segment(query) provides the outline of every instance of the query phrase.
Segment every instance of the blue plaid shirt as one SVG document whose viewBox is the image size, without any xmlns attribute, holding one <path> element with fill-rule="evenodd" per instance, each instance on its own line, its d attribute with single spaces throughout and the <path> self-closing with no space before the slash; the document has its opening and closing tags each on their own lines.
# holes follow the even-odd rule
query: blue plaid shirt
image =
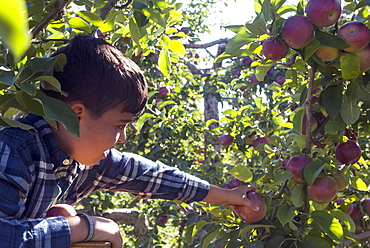
<svg viewBox="0 0 370 248">
<path fill-rule="evenodd" d="M 61 150 L 48 124 L 42 117 L 31 114 L 19 121 L 35 127 L 28 131 L 12 127 L 0 128 L 0 247 L 70 247 L 70 229 L 64 217 L 43 218 L 48 208 L 55 203 L 75 204 L 91 192 L 102 189 L 127 191 L 139 197 L 177 200 L 185 202 L 199 201 L 205 198 L 209 189 L 209 183 L 160 162 L 154 162 L 137 155 L 129 153 L 121 153 L 114 149 L 110 150 L 106 158 L 93 166 L 86 166 L 75 161 Z"/>
</svg>

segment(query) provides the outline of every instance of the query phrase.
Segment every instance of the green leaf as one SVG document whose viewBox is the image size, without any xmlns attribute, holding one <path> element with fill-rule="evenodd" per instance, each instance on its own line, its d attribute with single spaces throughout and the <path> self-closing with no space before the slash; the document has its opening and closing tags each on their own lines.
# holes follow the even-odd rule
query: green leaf
<svg viewBox="0 0 370 248">
<path fill-rule="evenodd" d="M 64 96 L 67 96 L 68 94 L 66 92 L 62 91 L 61 86 L 59 82 L 55 77 L 51 76 L 41 76 L 39 77 L 38 77 L 34 80 L 38 80 L 42 81 L 41 84 L 43 89 L 48 90 L 52 90 L 60 93 Z"/>
<path fill-rule="evenodd" d="M 369 191 L 366 184 L 361 178 L 355 177 L 351 177 L 350 180 L 350 186 L 356 189 L 356 190 L 363 191 Z"/>
<path fill-rule="evenodd" d="M 278 208 L 277 213 L 277 217 L 282 225 L 284 226 L 285 224 L 289 222 L 294 218 L 295 214 L 295 209 L 294 207 L 290 207 L 287 203 L 284 203 Z"/>
<path fill-rule="evenodd" d="M 276 184 L 286 180 L 292 177 L 293 176 L 295 176 L 290 172 L 285 171 L 281 172 L 276 175 L 275 176 L 274 181 L 270 184 Z"/>
<path fill-rule="evenodd" d="M 317 39 L 313 38 L 311 42 L 304 48 L 304 56 L 303 56 L 305 61 L 306 61 L 315 53 L 317 49 L 321 46 L 319 41 Z"/>
<path fill-rule="evenodd" d="M 256 36 L 254 34 L 250 33 L 246 30 L 243 30 L 236 34 L 227 44 L 225 49 L 225 53 L 232 54 L 236 52 L 238 50 L 243 46 L 252 41 L 256 40 Z"/>
<path fill-rule="evenodd" d="M 263 81 L 265 76 L 269 70 L 271 68 L 272 64 L 269 64 L 265 65 L 261 65 L 256 67 L 256 76 L 259 81 Z"/>
<path fill-rule="evenodd" d="M 300 149 L 302 149 L 306 148 L 306 135 L 298 135 L 294 137 L 294 140 L 297 144 Z"/>
<path fill-rule="evenodd" d="M 216 231 L 206 234 L 207 235 L 203 238 L 202 242 L 202 246 L 200 247 L 204 248 L 207 248 L 208 246 L 211 242 L 213 240 L 216 238 L 220 231 L 221 230 L 216 230 Z"/>
<path fill-rule="evenodd" d="M 369 83 L 365 85 L 362 83 L 357 84 L 359 85 L 357 95 L 357 99 L 360 101 L 364 102 L 369 101 L 370 97 L 370 85 Z"/>
<path fill-rule="evenodd" d="M 143 9 L 142 10 L 143 14 L 147 17 L 152 20 L 156 23 L 160 25 L 161 27 L 166 28 L 166 22 L 159 11 L 156 10 L 151 8 L 145 8 Z"/>
<path fill-rule="evenodd" d="M 129 23 L 129 27 L 131 35 L 131 36 L 133 40 L 136 44 L 139 44 L 140 39 L 146 35 L 147 34 L 146 30 L 138 26 L 135 20 L 135 18 L 130 18 Z"/>
<path fill-rule="evenodd" d="M 237 33 L 243 30 L 245 30 L 245 26 L 243 25 L 231 25 L 227 26 L 224 26 L 224 28 L 229 30 L 235 33 Z"/>
<path fill-rule="evenodd" d="M 37 94 L 37 99 L 38 99 L 42 102 L 42 106 L 44 110 L 44 116 L 45 118 L 57 121 L 64 125 L 65 128 L 71 133 L 79 137 L 79 121 L 77 116 L 74 110 L 73 110 L 65 103 L 59 100 L 45 95 L 40 92 L 41 93 Z"/>
<path fill-rule="evenodd" d="M 22 123 L 11 119 L 9 119 L 3 116 L 0 116 L 0 125 L 3 126 L 7 126 L 18 127 L 24 130 L 28 130 L 33 128 L 33 127 Z"/>
<path fill-rule="evenodd" d="M 68 23 L 70 27 L 78 30 L 83 31 L 87 33 L 91 33 L 91 30 L 89 26 L 84 20 L 79 17 L 74 17 L 70 19 L 69 18 Z"/>
<path fill-rule="evenodd" d="M 233 175 L 238 179 L 245 182 L 250 182 L 253 178 L 253 174 L 251 170 L 245 165 L 239 165 L 241 164 L 237 165 L 230 170 L 229 169 L 229 173 Z"/>
<path fill-rule="evenodd" d="M 335 119 L 335 118 L 339 113 L 341 109 L 343 100 L 342 87 L 339 85 L 332 85 L 334 86 L 330 86 L 324 90 L 321 94 L 322 94 L 323 106 L 331 119 Z"/>
<path fill-rule="evenodd" d="M 325 238 L 317 236 L 310 235 L 306 235 L 303 240 L 303 244 L 305 248 L 316 248 L 320 247 L 321 248 L 331 248 L 332 246 L 326 242 Z"/>
<path fill-rule="evenodd" d="M 360 63 L 359 58 L 356 54 L 352 53 L 348 53 L 346 54 L 341 56 L 340 59 L 341 69 L 343 78 L 347 80 L 353 79 L 360 75 Z"/>
<path fill-rule="evenodd" d="M 153 114 L 145 113 L 143 115 L 142 114 L 138 120 L 137 119 L 136 126 L 137 130 L 140 132 L 141 129 L 145 122 L 149 119 L 154 117 L 154 115 Z"/>
<path fill-rule="evenodd" d="M 302 131 L 303 119 L 306 111 L 306 107 L 302 107 L 295 110 L 295 114 L 292 121 L 293 122 L 293 126 L 296 131 L 300 134 L 302 134 Z"/>
<path fill-rule="evenodd" d="M 300 208 L 304 204 L 304 200 L 306 197 L 304 188 L 304 184 L 295 184 L 292 190 L 291 195 L 291 200 L 293 204 L 296 208 Z"/>
<path fill-rule="evenodd" d="M 159 102 L 158 105 L 157 104 L 159 110 L 160 110 L 169 105 L 176 104 L 176 102 L 172 101 L 161 101 L 163 102 Z"/>
<path fill-rule="evenodd" d="M 345 124 L 349 125 L 354 123 L 359 119 L 360 115 L 360 107 L 359 107 L 356 99 L 355 99 L 344 97 L 344 102 L 342 107 L 340 111 L 341 117 Z"/>
<path fill-rule="evenodd" d="M 103 25 L 100 26 L 100 28 L 103 33 L 108 32 L 112 30 L 113 30 L 115 22 L 116 17 L 118 12 L 116 11 L 110 11 L 108 15 L 106 17 L 104 21 Z"/>
<path fill-rule="evenodd" d="M 135 24 L 136 22 L 139 28 L 140 26 L 140 28 L 145 26 L 149 21 L 149 19 L 140 11 L 134 11 L 133 18 L 134 16 L 135 22 Z"/>
<path fill-rule="evenodd" d="M 79 11 L 77 14 L 92 24 L 98 27 L 101 27 L 103 24 L 103 20 L 96 14 L 89 11 Z"/>
<path fill-rule="evenodd" d="M 158 64 L 159 68 L 164 75 L 168 77 L 170 73 L 170 67 L 171 65 L 169 53 L 167 48 L 163 48 L 160 53 L 159 55 Z"/>
<path fill-rule="evenodd" d="M 22 91 L 21 93 L 17 95 L 17 101 L 22 105 L 27 108 L 27 110 L 34 114 L 42 116 L 43 114 L 44 116 L 44 112 L 41 101 L 32 97 L 28 94 L 26 92 Z"/>
<path fill-rule="evenodd" d="M 303 172 L 303 176 L 308 185 L 312 185 L 318 176 L 325 166 L 325 164 L 320 161 L 312 161 L 304 168 Z"/>
<path fill-rule="evenodd" d="M 270 221 L 264 220 L 259 221 L 261 222 L 255 223 L 251 223 L 253 224 L 246 223 L 244 228 L 240 231 L 240 236 L 245 236 L 245 234 L 253 229 L 260 228 L 260 227 L 267 228 L 277 228 Z"/>
<path fill-rule="evenodd" d="M 354 232 L 356 227 L 354 222 L 352 218 L 350 216 L 339 209 L 332 209 L 328 211 L 333 216 L 339 219 L 344 223 L 347 228 L 348 231 L 353 232 Z M 348 200 L 347 204 L 349 207 L 350 202 Z"/>
<path fill-rule="evenodd" d="M 213 63 L 218 63 L 226 59 L 236 57 L 238 57 L 249 56 L 253 54 L 248 50 L 246 49 L 240 49 L 233 53 L 234 54 L 223 53 L 217 57 Z"/>
<path fill-rule="evenodd" d="M 332 119 L 331 118 L 325 126 L 325 134 L 332 133 L 339 131 L 343 131 L 346 127 L 346 125 L 341 118 L 339 114 L 334 120 Z"/>
<path fill-rule="evenodd" d="M 18 62 L 23 56 L 30 46 L 31 35 L 29 34 L 28 19 L 28 13 L 26 5 L 26 1 L 22 0 L 14 0 L 8 1 L 4 0 L 0 2 L 0 36 L 5 44 L 10 50 L 14 58 L 14 62 Z"/>
<path fill-rule="evenodd" d="M 178 55 L 184 55 L 185 53 L 185 48 L 184 46 L 180 41 L 176 40 L 171 40 L 169 45 L 168 46 L 169 49 L 174 53 Z"/>
<path fill-rule="evenodd" d="M 4 69 L 0 69 L 0 82 L 9 86 L 13 85 L 17 78 L 13 71 L 9 71 Z"/>
<path fill-rule="evenodd" d="M 332 35 L 326 32 L 322 32 L 320 29 L 316 29 L 315 33 L 315 37 L 319 40 L 322 45 L 327 46 L 333 47 L 338 49 L 342 49 L 350 47 L 349 46 L 344 40 L 339 37 L 335 35 Z"/>
<path fill-rule="evenodd" d="M 262 12 L 261 14 L 257 16 L 252 24 L 247 23 L 246 26 L 248 30 L 252 33 L 256 35 L 262 35 L 267 33 L 266 25 L 266 21 Z"/>
<path fill-rule="evenodd" d="M 19 88 L 26 92 L 30 95 L 32 96 L 36 95 L 36 90 L 37 90 L 35 85 L 29 82 L 23 82 L 25 83 L 17 84 L 17 85 Z"/>
<path fill-rule="evenodd" d="M 311 215 L 315 223 L 317 223 L 320 227 L 329 237 L 335 241 L 339 242 L 343 241 L 344 236 L 343 235 L 343 229 L 341 225 L 338 220 L 328 213 L 323 211 L 313 211 Z"/>
</svg>

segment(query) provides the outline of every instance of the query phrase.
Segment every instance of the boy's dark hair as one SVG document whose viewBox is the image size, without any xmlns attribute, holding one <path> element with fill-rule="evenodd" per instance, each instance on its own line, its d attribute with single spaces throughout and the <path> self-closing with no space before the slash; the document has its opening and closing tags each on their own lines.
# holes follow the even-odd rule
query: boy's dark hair
<svg viewBox="0 0 370 248">
<path fill-rule="evenodd" d="M 57 92 L 49 90 L 43 90 L 47 95 L 61 100 L 67 103 L 80 102 L 89 110 L 94 118 L 99 118 L 106 111 L 117 107 L 121 107 L 123 112 L 128 112 L 137 116 L 141 114 L 147 102 L 147 85 L 145 79 L 138 66 L 120 51 L 102 39 L 84 34 L 79 34 L 74 37 L 68 45 L 57 50 L 52 56 L 55 56 L 62 53 L 67 56 L 67 62 L 62 72 L 54 72 L 54 77 L 58 79 L 61 84 L 62 90 L 68 93 L 67 98 Z"/>
</svg>

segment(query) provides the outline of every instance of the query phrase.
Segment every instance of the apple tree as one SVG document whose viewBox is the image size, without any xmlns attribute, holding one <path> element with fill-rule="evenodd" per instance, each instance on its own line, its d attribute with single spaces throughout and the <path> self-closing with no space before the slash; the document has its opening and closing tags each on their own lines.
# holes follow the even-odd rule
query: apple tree
<svg viewBox="0 0 370 248">
<path fill-rule="evenodd" d="M 78 207 L 99 215 L 108 209 L 121 208 L 135 208 L 147 221 L 144 234 L 139 239 L 135 229 L 129 224 L 122 223 L 125 247 L 150 247 L 162 245 L 185 247 L 340 247 L 367 247 L 370 208 L 368 185 L 370 114 L 370 60 L 369 1 L 308 0 L 290 4 L 283 0 L 255 0 L 253 4 L 257 17 L 249 23 L 225 27 L 236 34 L 231 40 L 221 38 L 204 45 L 199 35 L 210 30 L 203 22 L 216 1 L 193 1 L 185 7 L 179 1 L 139 0 L 134 1 L 46 0 L 16 0 L 1 3 L 0 16 L 1 55 L 0 82 L 1 90 L 0 103 L 0 125 L 21 125 L 12 118 L 30 112 L 45 116 L 52 126 L 57 120 L 78 136 L 78 122 L 74 112 L 61 102 L 48 98 L 39 91 L 40 84 L 64 94 L 52 74 L 52 70 L 62 70 L 65 60 L 62 55 L 51 59 L 47 56 L 78 33 L 89 33 L 107 40 L 122 50 L 141 67 L 149 82 L 149 100 L 147 110 L 129 129 L 127 142 L 116 147 L 171 164 L 221 187 L 232 188 L 245 184 L 254 184 L 257 192 L 246 196 L 259 203 L 262 211 L 252 213 L 249 209 L 225 207 L 200 203 L 187 204 L 160 200 L 136 199 L 124 193 L 108 192 L 97 192 L 84 199 Z M 218 46 L 217 54 L 200 52 L 212 46 Z"/>
</svg>

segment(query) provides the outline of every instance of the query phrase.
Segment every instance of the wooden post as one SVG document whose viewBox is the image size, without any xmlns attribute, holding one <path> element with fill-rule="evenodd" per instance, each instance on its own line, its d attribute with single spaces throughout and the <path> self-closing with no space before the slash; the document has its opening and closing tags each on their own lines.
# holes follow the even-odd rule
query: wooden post
<svg viewBox="0 0 370 248">
<path fill-rule="evenodd" d="M 107 241 L 90 241 L 88 242 L 79 242 L 72 244 L 70 248 L 111 248 L 111 243 Z"/>
</svg>

